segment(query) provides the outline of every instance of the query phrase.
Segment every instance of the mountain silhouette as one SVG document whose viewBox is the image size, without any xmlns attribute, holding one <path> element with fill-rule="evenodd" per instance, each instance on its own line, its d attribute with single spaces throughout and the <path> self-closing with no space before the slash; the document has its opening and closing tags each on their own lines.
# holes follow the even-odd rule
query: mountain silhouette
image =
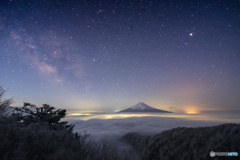
<svg viewBox="0 0 240 160">
<path fill-rule="evenodd" d="M 135 105 L 131 107 L 121 111 L 120 111 L 116 113 L 129 112 L 148 112 L 163 113 L 173 113 L 168 111 L 167 111 L 154 108 L 142 102 L 140 102 Z"/>
</svg>

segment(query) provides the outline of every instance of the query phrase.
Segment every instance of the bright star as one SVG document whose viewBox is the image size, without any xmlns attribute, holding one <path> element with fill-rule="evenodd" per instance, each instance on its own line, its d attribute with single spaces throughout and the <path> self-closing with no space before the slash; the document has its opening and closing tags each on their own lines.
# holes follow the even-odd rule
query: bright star
<svg viewBox="0 0 240 160">
<path fill-rule="evenodd" d="M 193 36 L 193 33 L 190 33 L 190 36 Z"/>
</svg>

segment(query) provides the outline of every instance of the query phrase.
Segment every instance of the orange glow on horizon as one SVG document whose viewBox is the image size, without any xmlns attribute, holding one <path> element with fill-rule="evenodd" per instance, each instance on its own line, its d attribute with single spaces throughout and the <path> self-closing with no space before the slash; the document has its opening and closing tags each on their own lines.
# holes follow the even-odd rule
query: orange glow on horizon
<svg viewBox="0 0 240 160">
<path fill-rule="evenodd" d="M 185 112 L 187 113 L 185 114 L 197 114 L 198 112 L 197 111 L 190 110 Z"/>
<path fill-rule="evenodd" d="M 191 106 L 189 106 L 185 108 L 185 113 L 188 114 L 198 114 L 199 112 L 197 108 L 198 107 Z"/>
</svg>

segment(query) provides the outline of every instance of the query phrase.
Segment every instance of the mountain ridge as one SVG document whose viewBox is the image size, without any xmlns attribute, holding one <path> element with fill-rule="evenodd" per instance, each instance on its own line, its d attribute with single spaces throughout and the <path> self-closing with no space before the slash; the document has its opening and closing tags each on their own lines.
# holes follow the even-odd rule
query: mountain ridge
<svg viewBox="0 0 240 160">
<path fill-rule="evenodd" d="M 228 157 L 211 157 L 210 154 L 212 152 L 235 152 L 240 150 L 240 124 L 229 123 L 231 124 L 224 124 L 208 127 L 180 127 L 164 131 L 158 134 L 152 135 L 147 136 L 132 132 L 128 133 L 122 137 L 122 140 L 130 144 L 135 150 L 139 152 L 141 160 L 150 160 L 157 159 L 166 160 L 171 159 L 186 160 L 219 159 L 224 158 L 226 159 Z M 229 157 L 229 159 L 234 158 L 235 157 Z M 212 156 L 216 156 L 215 154 Z"/>
</svg>

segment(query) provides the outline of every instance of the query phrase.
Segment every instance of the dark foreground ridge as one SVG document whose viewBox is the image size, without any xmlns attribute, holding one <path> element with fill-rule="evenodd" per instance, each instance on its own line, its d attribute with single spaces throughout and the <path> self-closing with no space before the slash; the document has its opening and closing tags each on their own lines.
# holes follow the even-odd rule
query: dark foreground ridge
<svg viewBox="0 0 240 160">
<path fill-rule="evenodd" d="M 225 157 L 215 156 L 214 158 L 210 156 L 210 151 L 219 152 L 238 152 L 240 155 L 240 124 L 224 124 L 216 126 L 210 127 L 205 127 L 191 128 L 181 127 L 169 130 L 163 131 L 162 133 L 151 136 L 145 136 L 135 133 L 129 133 L 121 138 L 131 144 L 141 155 L 141 159 L 146 160 L 191 160 L 220 159 L 234 159 L 239 158 L 239 154 L 237 157 Z"/>
</svg>

